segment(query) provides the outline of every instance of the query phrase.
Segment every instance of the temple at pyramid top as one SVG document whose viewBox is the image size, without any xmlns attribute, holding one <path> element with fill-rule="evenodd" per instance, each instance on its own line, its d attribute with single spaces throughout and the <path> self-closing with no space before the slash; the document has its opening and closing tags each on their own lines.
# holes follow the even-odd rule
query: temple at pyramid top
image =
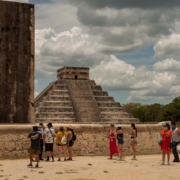
<svg viewBox="0 0 180 180">
<path fill-rule="evenodd" d="M 106 91 L 103 91 L 100 85 L 96 85 L 95 81 L 89 79 L 89 68 L 85 67 L 64 67 L 57 70 L 57 80 L 51 83 L 36 97 L 34 101 L 35 113 L 35 122 L 39 123 L 41 122 L 64 123 L 131 123 L 133 122 L 138 124 L 139 120 L 129 113 L 121 106 L 119 102 L 115 102 L 113 97 L 110 97 Z"/>
<path fill-rule="evenodd" d="M 62 79 L 72 79 L 70 80 L 74 79 L 77 80 L 77 79 L 81 80 L 79 79 L 84 80 L 89 80 L 89 68 L 85 67 L 64 67 L 62 68 L 57 70 L 57 79 L 61 80 Z"/>
</svg>

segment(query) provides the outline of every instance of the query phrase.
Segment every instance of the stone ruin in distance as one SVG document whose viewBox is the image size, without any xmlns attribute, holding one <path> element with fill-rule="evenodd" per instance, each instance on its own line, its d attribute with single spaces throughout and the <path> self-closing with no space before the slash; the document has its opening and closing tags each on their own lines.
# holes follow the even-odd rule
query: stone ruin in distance
<svg viewBox="0 0 180 180">
<path fill-rule="evenodd" d="M 96 84 L 94 80 L 89 80 L 89 68 L 85 67 L 63 67 L 57 71 L 57 80 L 51 83 L 36 97 L 34 102 L 35 108 L 35 122 L 38 123 L 42 122 L 65 123 L 126 123 L 137 123 L 140 121 L 131 114 L 126 112 L 126 111 L 119 103 L 114 101 L 113 97 L 109 97 L 107 92 L 102 90 L 101 86 Z"/>
</svg>

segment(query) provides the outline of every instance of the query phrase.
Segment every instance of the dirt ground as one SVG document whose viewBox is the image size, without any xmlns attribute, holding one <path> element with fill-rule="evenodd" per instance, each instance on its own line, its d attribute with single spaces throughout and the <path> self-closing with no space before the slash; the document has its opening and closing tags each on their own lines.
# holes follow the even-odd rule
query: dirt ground
<svg viewBox="0 0 180 180">
<path fill-rule="evenodd" d="M 55 162 L 48 162 L 40 161 L 40 168 L 31 167 L 33 168 L 28 168 L 27 165 L 29 163 L 28 159 L 14 160 L 0 160 L 0 179 L 7 180 L 40 180 L 55 180 L 59 179 L 64 180 L 121 180 L 119 179 L 126 180 L 167 180 L 180 180 L 180 163 L 171 163 L 171 165 L 161 165 L 161 155 L 141 155 L 143 156 L 138 156 L 137 160 L 130 160 L 131 158 L 130 156 L 126 156 L 124 161 L 117 161 L 115 156 L 113 160 L 109 160 L 107 157 L 101 156 L 96 156 L 90 157 L 86 156 L 78 157 L 74 157 L 74 160 L 65 162 L 64 161 L 58 162 L 56 157 Z M 35 162 L 33 165 L 35 166 Z"/>
</svg>

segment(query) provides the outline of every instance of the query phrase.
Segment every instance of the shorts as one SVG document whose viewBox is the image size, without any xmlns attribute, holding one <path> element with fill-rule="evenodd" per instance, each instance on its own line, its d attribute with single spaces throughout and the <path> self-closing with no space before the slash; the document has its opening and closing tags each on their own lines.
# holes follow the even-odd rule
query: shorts
<svg viewBox="0 0 180 180">
<path fill-rule="evenodd" d="M 28 151 L 29 154 L 34 154 L 39 155 L 41 153 L 40 150 L 32 149 L 34 148 L 29 148 Z"/>
<path fill-rule="evenodd" d="M 45 151 L 48 151 L 53 152 L 53 143 L 45 143 Z"/>
<path fill-rule="evenodd" d="M 123 145 L 124 143 L 124 142 L 123 138 L 118 138 L 118 144 L 119 144 Z"/>
<path fill-rule="evenodd" d="M 134 144 L 136 145 L 137 143 L 137 141 L 133 139 L 131 139 L 131 145 Z"/>
<path fill-rule="evenodd" d="M 66 146 L 68 144 L 58 144 L 58 146 Z"/>
<path fill-rule="evenodd" d="M 73 146 L 74 142 L 71 140 L 70 140 L 67 145 L 70 147 Z"/>
</svg>

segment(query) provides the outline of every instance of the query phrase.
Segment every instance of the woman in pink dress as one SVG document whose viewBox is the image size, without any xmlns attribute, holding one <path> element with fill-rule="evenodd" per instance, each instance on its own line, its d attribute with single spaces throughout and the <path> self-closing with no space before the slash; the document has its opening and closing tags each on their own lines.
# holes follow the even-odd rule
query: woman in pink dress
<svg viewBox="0 0 180 180">
<path fill-rule="evenodd" d="M 118 150 L 116 143 L 116 137 L 115 128 L 114 124 L 111 124 L 110 127 L 110 132 L 108 136 L 109 143 L 110 153 L 110 159 L 112 159 L 113 154 L 118 154 L 119 153 Z"/>
</svg>

